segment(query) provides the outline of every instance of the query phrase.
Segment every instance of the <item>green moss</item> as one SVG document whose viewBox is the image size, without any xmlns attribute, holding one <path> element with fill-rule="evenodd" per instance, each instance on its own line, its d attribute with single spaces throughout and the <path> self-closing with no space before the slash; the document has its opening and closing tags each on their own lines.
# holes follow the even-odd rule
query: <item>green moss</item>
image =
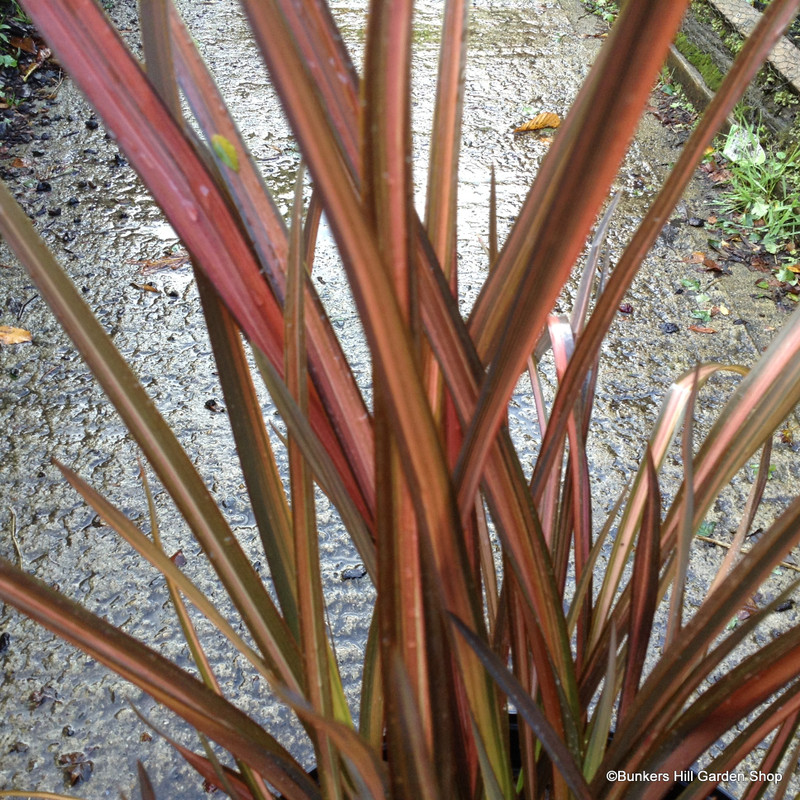
<svg viewBox="0 0 800 800">
<path fill-rule="evenodd" d="M 676 36 L 675 44 L 680 53 L 699 71 L 709 89 L 716 92 L 722 82 L 724 76 L 708 54 L 704 52 L 690 41 L 681 31 Z"/>
<path fill-rule="evenodd" d="M 438 41 L 441 35 L 441 29 L 436 25 L 418 24 L 413 25 L 412 36 L 414 44 L 428 43 Z"/>
</svg>

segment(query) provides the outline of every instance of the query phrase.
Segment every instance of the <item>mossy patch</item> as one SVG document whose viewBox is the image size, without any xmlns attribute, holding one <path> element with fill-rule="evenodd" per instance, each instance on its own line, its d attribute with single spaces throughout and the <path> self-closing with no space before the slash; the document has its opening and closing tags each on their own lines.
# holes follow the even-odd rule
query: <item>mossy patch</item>
<svg viewBox="0 0 800 800">
<path fill-rule="evenodd" d="M 690 41 L 683 32 L 679 32 L 676 37 L 675 44 L 680 53 L 698 70 L 709 89 L 716 92 L 721 84 L 724 76 L 711 57 Z"/>
<path fill-rule="evenodd" d="M 441 27 L 436 25 L 428 24 L 424 24 L 417 22 L 414 26 L 412 32 L 412 39 L 415 44 L 424 44 L 438 41 L 441 36 Z"/>
</svg>

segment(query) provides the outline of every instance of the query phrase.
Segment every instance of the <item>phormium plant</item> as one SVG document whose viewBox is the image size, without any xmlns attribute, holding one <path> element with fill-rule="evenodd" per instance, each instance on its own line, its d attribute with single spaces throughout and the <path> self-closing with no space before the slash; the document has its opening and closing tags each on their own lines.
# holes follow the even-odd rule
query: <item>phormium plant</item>
<svg viewBox="0 0 800 800">
<path fill-rule="evenodd" d="M 0 189 L 0 229 L 90 366 L 210 560 L 248 633 L 244 638 L 163 552 L 153 512 L 150 538 L 64 464 L 60 470 L 99 515 L 165 575 L 200 677 L 195 677 L 6 561 L 0 561 L 0 597 L 137 684 L 231 754 L 230 764 L 180 749 L 192 765 L 233 797 L 576 798 L 663 797 L 679 772 L 729 734 L 708 772 L 730 769 L 773 731 L 763 764 L 765 774 L 785 756 L 800 719 L 800 628 L 768 641 L 709 687 L 706 679 L 781 598 L 725 634 L 727 622 L 800 538 L 800 499 L 794 501 L 743 557 L 732 556 L 694 616 L 685 620 L 682 601 L 690 540 L 719 492 L 761 446 L 766 464 L 772 432 L 800 399 L 800 318 L 794 315 L 751 371 L 735 367 L 742 381 L 693 458 L 692 424 L 683 425 L 684 482 L 663 518 L 657 471 L 684 416 L 690 421 L 697 391 L 720 366 L 700 365 L 673 385 L 633 483 L 595 536 L 586 442 L 599 349 L 619 302 L 715 131 L 799 6 L 797 0 L 774 0 L 747 43 L 586 317 L 595 265 L 590 262 L 570 321 L 550 314 L 597 217 L 689 0 L 628 0 L 548 155 L 505 242 L 491 241 L 491 271 L 467 320 L 456 306 L 456 198 L 467 10 L 463 0 L 446 0 L 425 213 L 415 211 L 410 153 L 410 51 L 413 5 L 409 0 L 373 0 L 369 12 L 362 78 L 357 75 L 326 5 L 308 0 L 241 0 L 308 169 L 315 192 L 304 223 L 299 192 L 291 226 L 285 226 L 177 13 L 167 0 L 141 2 L 147 74 L 93 0 L 24 0 L 23 5 L 115 135 L 191 255 L 236 444 L 276 593 L 267 592 L 188 457 L 100 326 L 6 190 Z M 315 482 L 334 502 L 378 592 L 366 651 L 358 723 L 348 707 L 325 623 L 312 494 Z M 319 782 L 312 780 L 282 745 L 222 695 L 183 603 L 187 601 L 208 618 L 299 717 L 315 749 Z M 332 228 L 372 357 L 374 397 L 368 409 L 308 275 L 321 210 Z M 508 399 L 521 372 L 542 347 L 552 347 L 560 381 L 551 410 L 539 409 L 544 437 L 530 483 L 526 480 L 504 422 Z M 278 474 L 246 361 L 243 336 L 288 428 L 288 492 Z M 668 592 L 666 637 L 654 667 L 644 669 L 656 612 Z M 520 716 L 520 770 L 514 775 L 509 744 L 509 702 Z M 739 530 L 744 537 L 764 488 L 757 480 Z M 707 797 L 709 776 L 689 782 L 681 798 Z M 203 140 L 181 116 L 179 90 L 190 106 Z M 665 774 L 664 780 L 616 781 L 618 773 Z M 492 534 L 502 545 L 502 576 L 492 557 Z M 610 542 L 606 567 L 595 571 L 596 555 Z M 746 796 L 759 797 L 765 781 L 755 780 Z"/>
</svg>

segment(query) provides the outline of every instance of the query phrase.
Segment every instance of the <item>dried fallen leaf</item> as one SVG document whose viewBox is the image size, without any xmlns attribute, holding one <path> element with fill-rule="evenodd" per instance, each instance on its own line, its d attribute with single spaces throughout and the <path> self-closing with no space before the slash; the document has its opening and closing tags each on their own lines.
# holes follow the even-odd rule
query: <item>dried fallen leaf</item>
<svg viewBox="0 0 800 800">
<path fill-rule="evenodd" d="M 22 80 L 24 84 L 28 79 L 34 71 L 35 72 L 40 67 L 42 62 L 38 59 L 33 63 L 26 69 L 22 72 Z"/>
<path fill-rule="evenodd" d="M 533 118 L 521 126 L 514 129 L 514 133 L 519 133 L 539 130 L 545 128 L 558 128 L 561 122 L 560 118 L 557 114 L 550 112 L 543 112 L 538 114 Z"/>
<path fill-rule="evenodd" d="M 133 260 L 129 260 L 124 263 L 132 264 L 138 266 L 140 273 L 144 275 L 162 269 L 168 268 L 175 270 L 189 263 L 189 257 L 187 253 L 183 252 L 172 256 L 155 259 Z"/>
<path fill-rule="evenodd" d="M 695 251 L 685 260 L 689 263 L 703 263 L 707 255 L 703 252 Z"/>
<path fill-rule="evenodd" d="M 721 272 L 722 270 L 718 263 L 709 257 L 705 257 L 702 262 L 707 271 L 716 271 Z"/>
<path fill-rule="evenodd" d="M 82 752 L 75 752 L 60 755 L 57 762 L 63 771 L 70 786 L 74 786 L 79 783 L 88 781 L 92 774 L 94 767 L 94 763 Z"/>
<path fill-rule="evenodd" d="M 131 282 L 131 286 L 142 291 L 150 292 L 155 293 L 159 293 L 160 291 L 158 288 L 149 283 L 143 284 Z"/>
<path fill-rule="evenodd" d="M 31 332 L 24 329 L 2 325 L 4 326 L 0 326 L 0 344 L 16 344 L 33 341 L 32 340 Z"/>
<path fill-rule="evenodd" d="M 690 325 L 689 328 L 691 331 L 704 334 L 714 334 L 718 332 L 714 329 L 709 327 L 700 326 L 696 325 Z"/>
<path fill-rule="evenodd" d="M 760 604 L 763 604 L 763 598 L 760 593 L 756 593 L 746 601 L 744 605 L 737 614 L 737 618 L 742 622 L 755 614 L 759 611 Z"/>
<path fill-rule="evenodd" d="M 796 264 L 794 265 L 787 265 L 785 268 L 793 272 L 794 273 L 800 273 L 800 265 Z"/>
<path fill-rule="evenodd" d="M 13 36 L 9 38 L 8 43 L 12 46 L 30 54 L 36 54 L 37 50 L 35 43 L 31 37 L 26 37 L 22 38 Z"/>
</svg>

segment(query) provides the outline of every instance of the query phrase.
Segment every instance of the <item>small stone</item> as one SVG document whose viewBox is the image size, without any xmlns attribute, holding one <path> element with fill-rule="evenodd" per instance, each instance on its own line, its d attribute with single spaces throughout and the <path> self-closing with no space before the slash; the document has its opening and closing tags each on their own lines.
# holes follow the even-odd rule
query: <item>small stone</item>
<svg viewBox="0 0 800 800">
<path fill-rule="evenodd" d="M 49 192 L 52 190 L 52 185 L 48 181 L 42 180 L 37 183 L 35 190 L 40 193 Z"/>
<path fill-rule="evenodd" d="M 5 652 L 9 648 L 11 640 L 10 636 L 7 632 L 3 632 L 0 636 L 0 653 Z"/>
<path fill-rule="evenodd" d="M 62 730 L 62 735 L 66 737 L 73 737 L 75 734 L 75 730 L 69 725 L 65 725 Z"/>
<path fill-rule="evenodd" d="M 688 223 L 690 226 L 700 228 L 705 226 L 705 222 L 703 219 L 696 217 L 691 217 L 688 219 Z"/>
<path fill-rule="evenodd" d="M 87 129 L 92 130 L 96 130 L 99 126 L 99 121 L 95 118 L 91 118 L 86 120 L 85 124 Z"/>
<path fill-rule="evenodd" d="M 672 322 L 665 322 L 659 326 L 662 333 L 667 334 L 673 334 L 679 332 L 679 327 L 676 323 Z"/>
<path fill-rule="evenodd" d="M 24 753 L 28 751 L 29 745 L 25 743 L 20 741 L 15 741 L 11 746 L 9 750 L 10 753 Z"/>
<path fill-rule="evenodd" d="M 47 212 L 50 217 L 57 217 L 61 216 L 63 210 L 59 207 L 55 207 L 48 209 L 48 212 Z"/>
<path fill-rule="evenodd" d="M 775 611 L 781 613 L 785 612 L 789 610 L 795 606 L 794 600 L 790 599 L 780 604 L 776 607 Z"/>
<path fill-rule="evenodd" d="M 72 196 L 66 201 L 68 206 L 74 206 L 78 205 L 80 201 L 77 197 Z"/>
<path fill-rule="evenodd" d="M 214 413 L 223 413 L 226 408 L 215 399 L 211 398 L 205 402 L 204 407 Z"/>
<path fill-rule="evenodd" d="M 363 565 L 360 564 L 354 567 L 348 568 L 342 571 L 341 576 L 341 581 L 356 580 L 364 577 L 368 573 Z"/>
<path fill-rule="evenodd" d="M 740 318 L 740 319 L 735 320 L 733 321 L 733 325 L 746 325 L 748 324 L 746 320 Z"/>
</svg>

